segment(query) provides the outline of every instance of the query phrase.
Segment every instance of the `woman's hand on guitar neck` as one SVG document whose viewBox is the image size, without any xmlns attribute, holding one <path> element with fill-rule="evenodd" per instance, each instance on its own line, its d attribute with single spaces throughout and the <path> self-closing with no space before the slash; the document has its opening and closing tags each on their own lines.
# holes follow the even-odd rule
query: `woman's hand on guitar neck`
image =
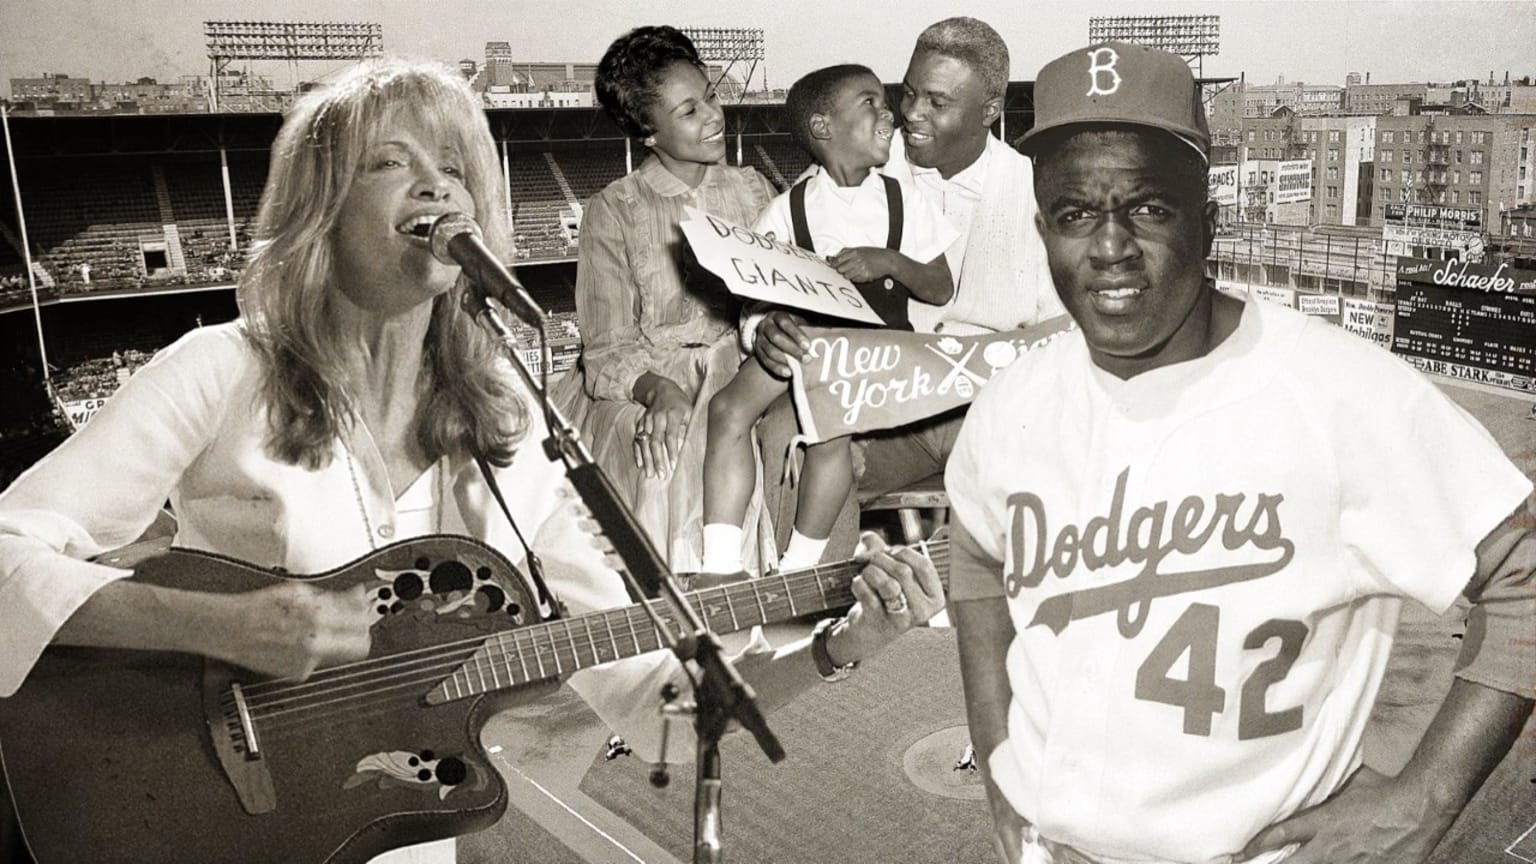
<svg viewBox="0 0 1536 864">
<path fill-rule="evenodd" d="M 913 626 L 927 621 L 945 606 L 943 588 L 933 563 L 915 548 L 896 546 L 888 547 L 877 534 L 866 532 L 861 538 L 861 547 L 854 558 L 865 562 L 865 566 L 850 588 L 859 602 L 847 614 L 848 625 L 832 637 L 828 644 L 828 650 L 836 664 L 865 659 Z"/>
<path fill-rule="evenodd" d="M 370 648 L 370 627 L 377 618 L 362 584 L 345 591 L 333 591 L 291 581 L 228 598 L 234 602 L 229 611 L 234 617 L 221 643 L 203 652 L 261 673 L 277 677 L 307 678 L 318 668 L 366 659 Z"/>
</svg>

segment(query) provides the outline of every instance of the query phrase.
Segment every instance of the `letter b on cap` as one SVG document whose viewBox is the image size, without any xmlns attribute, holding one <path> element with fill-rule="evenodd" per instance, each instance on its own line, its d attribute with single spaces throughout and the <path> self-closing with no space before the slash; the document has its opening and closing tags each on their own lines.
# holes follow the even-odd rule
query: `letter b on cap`
<svg viewBox="0 0 1536 864">
<path fill-rule="evenodd" d="M 1090 66 L 1088 70 L 1091 86 L 1086 96 L 1103 95 L 1114 95 L 1123 80 L 1116 69 L 1119 57 L 1115 50 L 1106 46 L 1089 51 Z M 1100 87 L 1101 75 L 1108 75 L 1109 87 Z"/>
</svg>

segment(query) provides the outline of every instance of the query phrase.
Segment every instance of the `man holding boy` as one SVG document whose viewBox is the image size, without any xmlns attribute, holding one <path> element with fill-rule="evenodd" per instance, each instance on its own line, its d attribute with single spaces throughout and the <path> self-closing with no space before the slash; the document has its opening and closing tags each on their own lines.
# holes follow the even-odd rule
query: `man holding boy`
<svg viewBox="0 0 1536 864">
<path fill-rule="evenodd" d="M 1409 366 L 1365 341 L 1287 308 L 1220 295 L 1204 273 L 1217 211 L 1206 195 L 1209 138 L 1198 92 L 1182 58 L 1143 46 L 1108 42 L 1068 54 L 1044 67 L 1035 83 L 1036 123 L 1022 147 L 1035 158 L 1037 217 L 1056 287 L 1080 328 L 996 375 L 970 408 L 945 477 L 954 514 L 950 606 L 958 634 L 968 719 L 1006 861 L 1416 864 L 1423 861 L 1515 740 L 1531 709 L 1536 550 L 1531 485 L 1482 428 Z M 1385 668 L 1403 597 L 1442 613 L 1463 592 L 1474 602 L 1452 690 L 1408 765 L 1393 779 L 1361 766 L 1361 736 Z"/>
<path fill-rule="evenodd" d="M 857 286 L 864 301 L 888 328 L 910 330 L 909 304 L 934 308 L 951 300 L 954 288 L 944 252 L 958 236 L 929 198 L 911 185 L 872 170 L 888 161 L 895 127 L 880 80 L 865 66 L 846 64 L 815 70 L 796 81 L 789 91 L 785 109 L 794 139 L 813 157 L 814 166 L 794 187 L 769 202 L 754 229 L 816 253 Z M 743 569 L 741 527 L 756 478 L 751 430 L 764 411 L 787 394 L 786 382 L 749 357 L 734 378 L 711 399 L 705 462 L 703 571 L 711 573 L 736 573 Z M 854 469 L 849 439 L 842 438 L 810 445 L 802 471 L 792 536 L 778 564 L 784 572 L 817 565 L 841 506 L 853 485 Z M 829 320 L 829 327 L 848 324 Z"/>
<path fill-rule="evenodd" d="M 913 184 L 936 202 L 960 235 L 945 254 L 956 285 L 953 299 L 940 306 L 912 303 L 909 310 L 914 330 L 961 335 L 1017 329 L 1063 313 L 1052 287 L 1040 238 L 1033 226 L 1032 169 L 1029 161 L 990 133 L 1002 114 L 1009 71 L 1008 48 L 994 28 L 974 18 L 954 17 L 930 25 L 919 36 L 903 80 L 902 128 L 883 173 Z M 857 439 L 864 450 L 864 469 L 857 486 L 860 492 L 877 495 L 942 471 L 964 413 L 960 411 Z M 800 316 L 783 310 L 746 318 L 742 339 L 766 370 L 787 378 L 787 357 L 804 358 L 808 348 Z M 779 484 L 785 448 L 796 428 L 788 406 L 770 413 L 758 429 L 763 442 L 765 509 L 774 515 L 781 542 L 787 531 Z M 853 495 L 844 500 L 824 559 L 845 558 L 856 544 L 858 515 Z"/>
</svg>

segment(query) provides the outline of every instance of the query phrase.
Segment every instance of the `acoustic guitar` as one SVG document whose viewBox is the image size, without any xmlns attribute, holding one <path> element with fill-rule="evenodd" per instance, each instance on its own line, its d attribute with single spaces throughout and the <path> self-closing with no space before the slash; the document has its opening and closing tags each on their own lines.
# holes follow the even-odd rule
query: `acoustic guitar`
<svg viewBox="0 0 1536 864">
<path fill-rule="evenodd" d="M 363 583 L 377 615 L 368 659 L 318 671 L 306 680 L 270 679 L 198 655 L 50 646 L 14 696 L 0 700 L 0 757 L 25 841 L 39 864 L 94 862 L 284 862 L 290 864 L 363 862 L 390 849 L 480 830 L 496 822 L 507 806 L 506 786 L 479 743 L 486 716 L 509 699 L 536 698 L 572 671 L 658 649 L 666 643 L 640 605 L 543 622 L 524 579 L 499 552 L 473 539 L 439 535 L 398 542 L 327 573 L 299 577 L 215 554 L 174 548 L 133 564 L 135 581 L 213 593 L 243 593 L 294 578 L 341 591 Z M 851 561 L 696 591 L 685 596 L 711 630 L 723 633 L 850 605 L 850 585 L 861 566 Z M 947 541 L 927 545 L 940 574 L 947 573 Z"/>
</svg>

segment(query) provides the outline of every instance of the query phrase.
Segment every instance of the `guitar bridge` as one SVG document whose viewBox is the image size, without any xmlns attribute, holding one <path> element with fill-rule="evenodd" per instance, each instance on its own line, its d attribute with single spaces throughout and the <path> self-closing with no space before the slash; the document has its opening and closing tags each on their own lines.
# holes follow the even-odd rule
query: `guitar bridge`
<svg viewBox="0 0 1536 864">
<path fill-rule="evenodd" d="M 260 750 L 255 722 L 239 684 L 232 679 L 229 667 L 209 660 L 205 665 L 203 689 L 204 710 L 212 744 L 221 766 L 236 792 L 242 807 L 251 815 L 270 813 L 276 809 L 275 789 L 270 772 Z M 225 702 L 225 695 L 231 697 L 229 704 Z"/>
<path fill-rule="evenodd" d="M 261 755 L 258 737 L 241 687 L 238 682 L 232 682 L 230 686 L 231 693 L 237 712 L 241 731 L 246 744 L 246 758 L 251 760 L 260 759 Z"/>
</svg>

